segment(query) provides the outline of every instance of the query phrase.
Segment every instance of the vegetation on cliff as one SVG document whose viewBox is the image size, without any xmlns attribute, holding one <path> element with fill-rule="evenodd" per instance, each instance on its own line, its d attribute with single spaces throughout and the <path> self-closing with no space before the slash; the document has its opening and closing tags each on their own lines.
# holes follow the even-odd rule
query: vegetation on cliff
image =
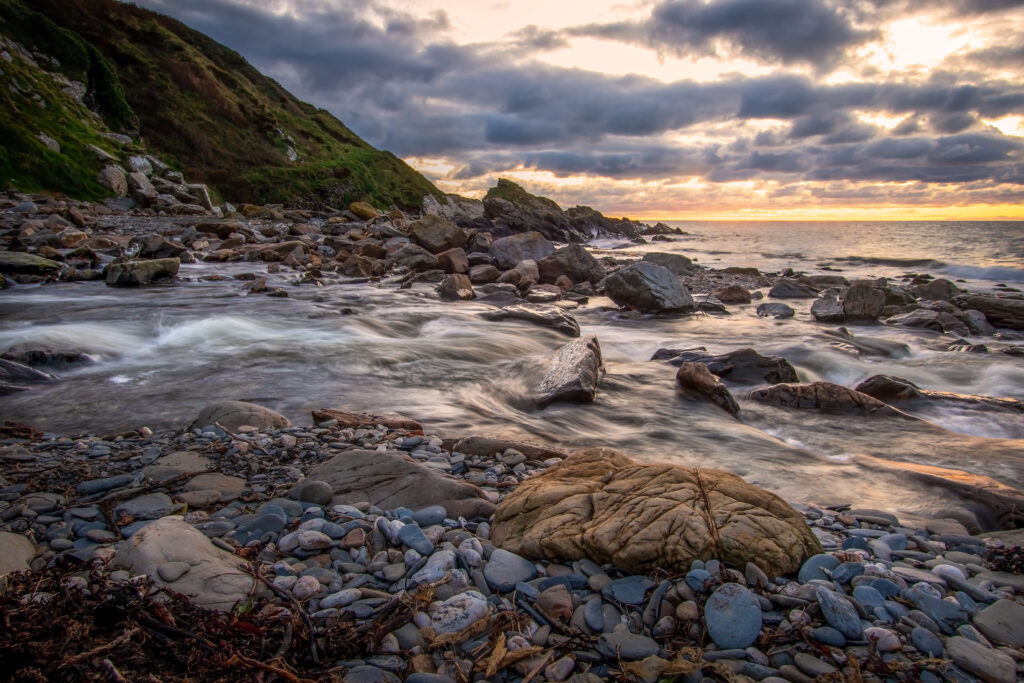
<svg viewBox="0 0 1024 683">
<path fill-rule="evenodd" d="M 89 143 L 110 151 L 118 144 L 102 134 L 106 132 L 127 133 L 144 148 L 235 201 L 313 205 L 365 200 L 379 207 L 419 208 L 424 194 L 441 195 L 428 180 L 390 153 L 374 149 L 329 113 L 297 99 L 230 49 L 168 17 L 113 0 L 0 0 L 0 35 L 6 40 L 2 46 L 0 134 L 5 140 L 0 166 L 4 184 L 28 190 L 51 190 L 85 198 L 102 196 L 102 188 L 93 180 L 100 164 Z"/>
</svg>

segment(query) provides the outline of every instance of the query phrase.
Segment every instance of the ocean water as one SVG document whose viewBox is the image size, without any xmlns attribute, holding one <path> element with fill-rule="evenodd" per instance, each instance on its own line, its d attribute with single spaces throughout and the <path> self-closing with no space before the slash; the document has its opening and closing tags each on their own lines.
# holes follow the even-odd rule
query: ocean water
<svg viewBox="0 0 1024 683">
<path fill-rule="evenodd" d="M 0 292 L 0 352 L 20 345 L 86 352 L 95 363 L 59 371 L 60 383 L 0 397 L 0 416 L 60 433 L 114 433 L 140 427 L 181 428 L 206 404 L 220 400 L 252 400 L 282 412 L 298 424 L 309 424 L 311 409 L 335 406 L 378 412 L 398 412 L 422 421 L 428 432 L 444 436 L 489 435 L 547 443 L 567 449 L 606 445 L 643 460 L 728 469 L 795 502 L 846 503 L 895 511 L 911 520 L 948 512 L 973 515 L 990 527 L 1000 523 L 980 492 L 997 485 L 1024 490 L 1024 414 L 956 403 L 907 406 L 914 420 L 867 418 L 776 408 L 748 400 L 749 386 L 729 385 L 742 408 L 737 418 L 675 392 L 675 367 L 650 358 L 660 348 L 705 348 L 712 354 L 748 347 L 787 358 L 805 382 L 824 380 L 852 387 L 874 374 L 897 375 L 932 390 L 1024 399 L 1024 359 L 1000 351 L 1024 342 L 1019 332 L 972 340 L 990 345 L 990 354 L 951 352 L 952 336 L 879 324 L 848 327 L 855 337 L 903 343 L 904 351 L 890 355 L 866 355 L 834 336 L 835 326 L 816 324 L 809 314 L 810 300 L 789 300 L 797 316 L 781 321 L 756 317 L 755 304 L 730 307 L 729 315 L 639 316 L 618 311 L 609 299 L 598 297 L 573 311 L 585 334 L 597 334 L 606 365 L 595 403 L 537 408 L 530 397 L 552 354 L 569 339 L 557 332 L 518 321 L 490 322 L 482 318 L 486 303 L 439 301 L 430 284 L 399 291 L 393 284 L 342 283 L 297 286 L 292 271 L 268 276 L 269 284 L 287 287 L 287 300 L 247 294 L 243 281 L 200 281 L 206 274 L 266 273 L 262 263 L 184 265 L 181 283 L 138 289 L 112 289 L 96 282 L 17 287 Z M 646 245 L 596 243 L 593 251 L 628 258 L 653 250 L 683 253 L 710 267 L 753 266 L 765 271 L 839 272 L 851 278 L 928 272 L 982 293 L 1024 282 L 1024 223 L 677 223 L 688 235 Z"/>
</svg>

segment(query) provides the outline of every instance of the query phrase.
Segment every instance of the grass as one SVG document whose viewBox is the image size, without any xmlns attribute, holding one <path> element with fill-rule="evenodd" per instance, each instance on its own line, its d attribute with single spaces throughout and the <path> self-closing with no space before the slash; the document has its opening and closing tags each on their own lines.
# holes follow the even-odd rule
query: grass
<svg viewBox="0 0 1024 683">
<path fill-rule="evenodd" d="M 379 208 L 419 209 L 424 195 L 443 196 L 428 180 L 390 153 L 376 150 L 328 113 L 296 99 L 273 80 L 262 75 L 235 52 L 169 17 L 113 0 L 0 0 L 0 31 L 57 59 L 65 76 L 88 83 L 86 103 L 95 108 L 110 131 L 137 133 L 144 147 L 184 173 L 190 180 L 206 182 L 228 200 L 256 203 L 279 203 L 312 206 L 364 200 Z M 96 190 L 81 186 L 91 183 L 73 178 L 80 165 L 69 158 L 65 173 L 59 161 L 45 155 L 33 141 L 30 128 L 5 119 L 3 133 L 16 135 L 20 149 L 16 160 L 1 161 L 5 179 L 13 168 L 24 183 L 74 194 Z M 42 154 L 50 171 L 39 168 L 42 163 L 22 166 L 33 153 Z M 292 145 L 301 159 L 292 163 L 286 153 Z M 31 121 L 35 125 L 44 125 L 45 112 Z"/>
</svg>

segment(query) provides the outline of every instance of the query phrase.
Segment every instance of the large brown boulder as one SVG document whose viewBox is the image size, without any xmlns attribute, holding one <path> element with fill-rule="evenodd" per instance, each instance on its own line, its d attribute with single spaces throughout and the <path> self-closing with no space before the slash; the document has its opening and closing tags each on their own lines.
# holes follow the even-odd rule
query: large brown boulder
<svg viewBox="0 0 1024 683">
<path fill-rule="evenodd" d="M 468 242 L 468 237 L 463 229 L 439 216 L 427 215 L 409 226 L 410 235 L 415 242 L 432 253 L 437 254 L 455 248 L 463 247 Z"/>
<path fill-rule="evenodd" d="M 663 465 L 642 465 L 614 450 L 597 448 L 580 451 L 540 475 L 526 481 L 506 497 L 495 512 L 490 538 L 495 545 L 529 558 L 567 561 L 587 558 L 637 572 L 658 569 L 681 573 L 688 571 L 693 560 L 717 558 L 739 568 L 752 561 L 771 576 L 794 572 L 807 557 L 823 551 L 801 515 L 777 496 L 724 471 Z"/>
<path fill-rule="evenodd" d="M 853 284 L 845 292 L 843 298 L 843 310 L 846 321 L 872 321 L 878 318 L 885 306 L 885 293 L 876 287 L 872 281 L 861 281 Z"/>
<path fill-rule="evenodd" d="M 736 415 L 740 408 L 725 385 L 703 364 L 698 362 L 684 362 L 679 368 L 676 375 L 677 389 L 683 394 L 695 394 L 713 403 L 732 415 Z"/>
<path fill-rule="evenodd" d="M 494 506 L 479 488 L 429 468 L 400 453 L 358 449 L 340 453 L 307 473 L 307 479 L 322 481 L 330 484 L 334 493 L 332 505 L 366 502 L 387 509 L 402 507 L 417 509 L 432 505 L 442 505 L 450 517 L 487 517 L 493 512 Z"/>
<path fill-rule="evenodd" d="M 573 283 L 588 282 L 595 285 L 605 277 L 605 268 L 581 244 L 571 244 L 556 251 L 538 261 L 538 265 L 541 282 L 548 283 L 554 283 L 562 276 L 568 277 Z"/>
</svg>

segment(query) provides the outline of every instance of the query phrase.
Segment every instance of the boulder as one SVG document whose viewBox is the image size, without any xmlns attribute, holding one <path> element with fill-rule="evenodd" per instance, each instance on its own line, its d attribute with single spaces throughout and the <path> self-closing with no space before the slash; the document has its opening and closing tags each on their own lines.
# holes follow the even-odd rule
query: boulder
<svg viewBox="0 0 1024 683">
<path fill-rule="evenodd" d="M 465 251 L 460 247 L 456 247 L 442 252 L 437 255 L 437 259 L 438 267 L 449 273 L 460 274 L 469 272 L 469 262 Z"/>
<path fill-rule="evenodd" d="M 642 261 L 656 264 L 669 270 L 673 275 L 680 276 L 691 274 L 694 269 L 692 261 L 687 257 L 681 254 L 660 252 L 648 252 L 643 256 Z"/>
<path fill-rule="evenodd" d="M 765 388 L 752 391 L 749 396 L 753 400 L 790 408 L 810 408 L 828 412 L 849 413 L 859 413 L 870 415 L 903 416 L 903 413 L 868 395 L 839 385 L 821 381 L 808 384 L 778 384 Z"/>
<path fill-rule="evenodd" d="M 810 311 L 812 316 L 816 321 L 824 323 L 841 323 L 845 322 L 846 317 L 843 305 L 838 298 L 835 290 L 828 290 L 813 302 Z"/>
<path fill-rule="evenodd" d="M 134 171 L 127 174 L 128 189 L 132 191 L 132 198 L 142 206 L 147 206 L 156 200 L 158 193 L 149 179 L 143 172 Z"/>
<path fill-rule="evenodd" d="M 570 337 L 580 337 L 580 326 L 573 316 L 565 310 L 557 306 L 541 304 L 514 304 L 500 307 L 481 313 L 481 318 L 494 321 L 510 319 L 521 320 L 553 329 Z"/>
<path fill-rule="evenodd" d="M 914 383 L 902 378 L 883 375 L 875 375 L 863 381 L 856 387 L 856 391 L 863 393 L 885 402 L 909 400 L 923 397 L 920 388 Z"/>
<path fill-rule="evenodd" d="M 505 234 L 512 232 L 536 231 L 553 240 L 565 242 L 581 241 L 590 238 L 591 234 L 584 234 L 552 199 L 533 195 L 519 185 L 506 179 L 499 179 L 495 187 L 489 189 L 483 200 L 484 218 L 492 222 L 496 230 Z"/>
<path fill-rule="evenodd" d="M 521 261 L 528 260 L 540 261 L 555 251 L 553 244 L 539 232 L 532 231 L 501 238 L 494 241 L 490 247 L 490 252 L 498 269 L 505 270 L 513 268 Z"/>
<path fill-rule="evenodd" d="M 468 240 L 468 236 L 463 229 L 439 216 L 429 214 L 409 225 L 409 232 L 412 240 L 435 255 L 450 249 L 464 247 Z"/>
<path fill-rule="evenodd" d="M 31 563 L 35 556 L 35 546 L 29 539 L 20 534 L 5 532 L 0 532 L 0 577 L 11 572 L 28 571 Z"/>
<path fill-rule="evenodd" d="M 127 540 L 118 544 L 113 565 L 126 568 L 134 574 L 145 574 L 158 586 L 165 587 L 187 596 L 198 606 L 220 611 L 231 611 L 238 605 L 247 602 L 254 587 L 253 577 L 241 569 L 245 562 L 233 554 L 217 547 L 200 531 L 176 515 L 156 520 L 144 527 Z M 178 562 L 188 566 L 183 573 L 178 573 L 182 567 Z M 168 565 L 176 569 L 173 574 L 168 571 Z M 172 576 L 176 579 L 171 581 L 164 578 Z"/>
<path fill-rule="evenodd" d="M 954 297 L 952 303 L 964 310 L 971 309 L 977 310 L 984 314 L 989 323 L 997 327 L 1019 330 L 1024 330 L 1024 298 L 1016 297 L 1006 297 L 968 294 Z"/>
<path fill-rule="evenodd" d="M 239 401 L 225 401 L 208 405 L 202 409 L 196 419 L 190 424 L 189 429 L 200 429 L 216 424 L 229 431 L 236 431 L 242 426 L 248 425 L 260 429 L 276 429 L 291 426 L 290 421 L 282 415 L 272 410 L 252 403 Z"/>
<path fill-rule="evenodd" d="M 698 362 L 685 362 L 680 365 L 676 375 L 677 388 L 683 393 L 695 394 L 710 401 L 732 415 L 736 415 L 739 411 L 739 407 L 729 391 L 721 381 L 709 371 L 706 365 Z"/>
<path fill-rule="evenodd" d="M 542 407 L 554 402 L 590 402 L 594 400 L 602 362 L 600 347 L 596 336 L 591 335 L 573 341 L 561 347 L 551 360 L 547 374 L 535 389 L 537 404 Z"/>
<path fill-rule="evenodd" d="M 641 573 L 659 568 L 674 573 L 686 573 L 694 560 L 716 558 L 739 568 L 751 561 L 772 577 L 796 571 L 807 557 L 822 552 L 819 544 L 801 515 L 775 495 L 750 484 L 730 472 L 708 469 L 694 469 L 662 464 L 641 465 L 619 452 L 601 448 L 579 451 L 510 492 L 495 511 L 491 534 L 493 544 L 529 558 L 562 561 L 589 559 Z"/>
<path fill-rule="evenodd" d="M 950 301 L 956 296 L 964 292 L 952 282 L 947 279 L 940 278 L 910 288 L 910 293 L 919 300 L 944 301 Z"/>
<path fill-rule="evenodd" d="M 716 289 L 711 294 L 725 304 L 750 304 L 752 299 L 750 291 L 745 288 L 738 285 L 731 285 L 727 287 Z"/>
<path fill-rule="evenodd" d="M 864 282 L 856 282 L 847 289 L 843 297 L 843 310 L 846 320 L 853 321 L 876 321 L 885 306 L 885 293 L 876 287 L 873 282 L 866 281 Z"/>
<path fill-rule="evenodd" d="M 97 182 L 101 185 L 109 190 L 117 197 L 126 197 L 128 190 L 128 184 L 127 177 L 123 169 L 118 166 L 110 164 L 104 167 L 99 173 L 97 177 Z"/>
<path fill-rule="evenodd" d="M 605 292 L 617 305 L 642 312 L 692 312 L 696 307 L 689 292 L 667 268 L 650 262 L 638 262 L 627 265 L 609 276 L 605 282 Z"/>
<path fill-rule="evenodd" d="M 470 300 L 476 297 L 470 279 L 466 274 L 457 274 L 445 276 L 442 280 L 437 290 L 440 298 L 447 300 Z"/>
<path fill-rule="evenodd" d="M 769 291 L 769 296 L 775 298 L 816 298 L 818 294 L 817 290 L 810 286 L 793 279 L 787 278 L 781 278 Z"/>
<path fill-rule="evenodd" d="M 36 255 L 22 252 L 0 251 L 0 274 L 23 274 L 43 276 L 55 274 L 64 266 L 59 262 Z"/>
<path fill-rule="evenodd" d="M 308 472 L 306 478 L 325 482 L 330 485 L 334 493 L 332 504 L 351 504 L 367 502 L 386 510 L 402 507 L 417 509 L 432 505 L 439 505 L 445 508 L 449 517 L 487 517 L 494 511 L 494 505 L 488 501 L 483 491 L 471 484 L 456 479 L 429 468 L 399 452 L 353 449 L 337 455 Z"/>
<path fill-rule="evenodd" d="M 437 259 L 432 253 L 417 245 L 409 243 L 404 244 L 388 254 L 388 258 L 396 264 L 404 267 L 411 271 L 422 271 L 437 268 Z"/>
<path fill-rule="evenodd" d="M 111 286 L 141 286 L 148 285 L 159 280 L 174 278 L 178 273 L 180 261 L 177 257 L 160 259 L 114 263 L 110 264 L 106 278 L 106 285 Z"/>
<path fill-rule="evenodd" d="M 129 244 L 128 251 L 135 251 L 138 257 L 144 259 L 162 259 L 179 257 L 186 249 L 183 244 L 169 240 L 160 235 L 154 234 L 134 236 Z"/>
<path fill-rule="evenodd" d="M 372 428 L 378 425 L 382 425 L 389 429 L 396 429 L 405 430 L 412 434 L 423 435 L 423 427 L 419 422 L 403 416 L 394 414 L 382 415 L 332 408 L 312 411 L 312 417 L 315 425 L 330 421 L 336 421 L 341 428 Z"/>
<path fill-rule="evenodd" d="M 886 319 L 885 324 L 913 328 L 919 328 L 931 330 L 938 332 L 949 333 L 959 336 L 966 336 L 970 334 L 968 327 L 951 313 L 922 308 L 911 311 L 907 313 L 893 316 Z"/>
<path fill-rule="evenodd" d="M 470 280 L 472 284 L 486 284 L 495 282 L 501 277 L 501 272 L 494 266 L 490 264 L 479 264 L 471 267 L 469 271 Z"/>
<path fill-rule="evenodd" d="M 44 372 L 11 360 L 0 358 L 0 383 L 20 385 L 25 384 L 50 383 L 58 381 L 57 377 L 49 373 Z"/>
<path fill-rule="evenodd" d="M 584 246 L 577 244 L 570 244 L 537 261 L 541 283 L 554 283 L 562 276 L 568 277 L 573 283 L 586 282 L 597 285 L 605 276 L 605 269 L 587 250 Z"/>
<path fill-rule="evenodd" d="M 678 365 L 687 362 L 698 362 L 706 365 L 711 373 L 729 381 L 742 384 L 749 384 L 799 382 L 795 368 L 785 359 L 779 356 L 765 356 L 750 348 L 736 350 L 717 356 L 708 354 L 704 348 L 686 350 L 659 349 L 651 360 L 668 360 L 669 364 Z"/>
</svg>

